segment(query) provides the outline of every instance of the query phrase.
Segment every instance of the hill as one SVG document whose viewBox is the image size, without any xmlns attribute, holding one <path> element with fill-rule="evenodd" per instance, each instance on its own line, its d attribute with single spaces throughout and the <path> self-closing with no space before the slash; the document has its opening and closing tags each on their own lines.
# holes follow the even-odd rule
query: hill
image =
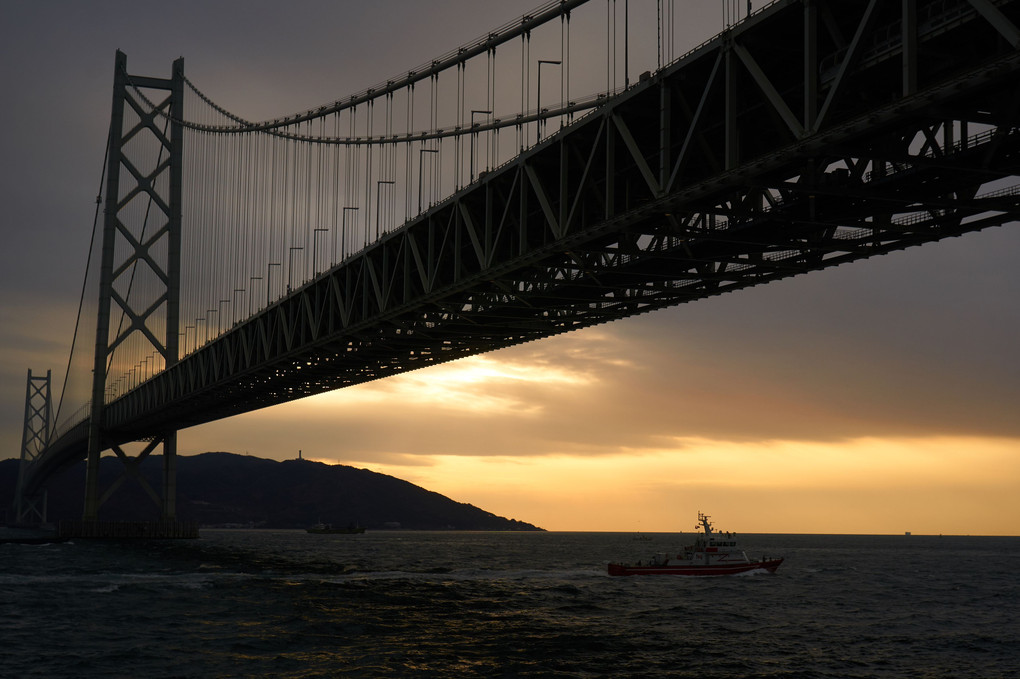
<svg viewBox="0 0 1020 679">
<path fill-rule="evenodd" d="M 472 505 L 459 502 L 394 477 L 345 465 L 331 465 L 305 460 L 277 461 L 223 452 L 213 452 L 192 456 L 178 456 L 178 519 L 196 521 L 205 526 L 237 525 L 270 528 L 303 528 L 320 521 L 342 526 L 355 522 L 371 530 L 394 528 L 430 530 L 542 530 L 531 524 L 498 516 Z M 83 505 L 85 465 L 82 461 L 49 483 L 48 519 L 52 521 L 80 518 Z M 129 478 L 101 509 L 101 520 L 146 520 L 158 518 L 159 510 L 140 484 Z M 18 460 L 0 460 L 0 511 L 10 512 L 17 478 Z M 141 464 L 141 474 L 157 492 L 161 484 L 162 456 L 152 455 Z M 101 460 L 101 488 L 106 489 L 120 474 L 122 466 L 116 458 L 108 457 Z"/>
</svg>

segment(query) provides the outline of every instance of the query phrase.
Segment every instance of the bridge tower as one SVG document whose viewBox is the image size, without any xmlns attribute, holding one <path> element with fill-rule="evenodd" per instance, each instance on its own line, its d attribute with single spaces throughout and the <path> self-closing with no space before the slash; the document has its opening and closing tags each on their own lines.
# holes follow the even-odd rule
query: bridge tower
<svg viewBox="0 0 1020 679">
<path fill-rule="evenodd" d="M 106 404 L 114 397 L 107 383 L 117 348 L 143 346 L 156 367 L 168 368 L 179 361 L 179 324 L 183 133 L 183 58 L 174 61 L 170 79 L 128 75 L 126 54 L 116 51 L 111 123 L 109 139 L 99 289 L 99 300 L 89 426 L 84 521 L 97 521 L 100 505 L 129 477 L 135 477 L 160 507 L 162 519 L 176 519 L 176 430 L 164 431 L 150 438 L 138 456 L 128 456 L 121 446 L 135 439 L 116 432 L 106 420 Z M 161 495 L 151 488 L 139 472 L 140 462 L 161 444 L 163 448 L 163 479 Z M 99 468 L 101 451 L 112 449 L 124 464 L 124 474 L 100 495 Z M 141 280 L 147 281 L 144 293 L 137 295 Z"/>
<path fill-rule="evenodd" d="M 31 497 L 26 497 L 23 492 L 25 474 L 28 467 L 48 446 L 51 427 L 51 371 L 47 371 L 45 377 L 33 375 L 29 368 L 27 379 L 23 433 L 17 487 L 15 495 L 15 523 L 19 525 L 46 523 L 46 492 L 43 491 Z"/>
</svg>

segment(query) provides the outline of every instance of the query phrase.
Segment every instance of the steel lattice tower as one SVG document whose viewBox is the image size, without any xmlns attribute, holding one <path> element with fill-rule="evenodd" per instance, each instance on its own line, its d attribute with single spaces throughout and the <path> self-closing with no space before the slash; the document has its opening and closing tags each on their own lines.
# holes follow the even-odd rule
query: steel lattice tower
<svg viewBox="0 0 1020 679">
<path fill-rule="evenodd" d="M 176 518 L 176 430 L 167 430 L 151 438 L 138 457 L 128 457 L 119 445 L 104 438 L 105 408 L 108 396 L 107 379 L 114 351 L 126 341 L 145 342 L 168 368 L 179 360 L 179 316 L 181 225 L 181 191 L 183 131 L 179 121 L 183 111 L 183 59 L 175 60 L 170 80 L 128 75 L 126 55 L 118 50 L 116 60 L 107 171 L 98 314 L 88 444 L 84 520 L 97 520 L 100 506 L 128 475 L 136 478 L 160 506 L 164 520 Z M 100 496 L 98 477 L 101 451 L 111 447 L 125 465 L 124 475 Z M 163 448 L 163 485 L 161 498 L 139 474 L 139 463 L 162 442 Z M 133 302 L 130 294 L 138 271 L 156 282 L 157 291 L 151 298 Z M 150 109 L 141 90 L 167 92 L 167 97 Z M 146 144 L 158 148 L 154 159 L 137 151 Z M 117 328 L 111 322 L 112 311 L 123 314 Z M 145 214 L 139 224 L 138 214 Z"/>
<path fill-rule="evenodd" d="M 24 479 L 27 467 L 45 450 L 49 443 L 51 411 L 51 371 L 47 371 L 45 377 L 33 375 L 29 368 L 27 377 L 24 421 L 17 490 L 15 496 L 15 520 L 17 524 L 38 523 L 46 523 L 46 495 L 45 491 L 32 496 L 24 496 L 23 491 Z"/>
</svg>

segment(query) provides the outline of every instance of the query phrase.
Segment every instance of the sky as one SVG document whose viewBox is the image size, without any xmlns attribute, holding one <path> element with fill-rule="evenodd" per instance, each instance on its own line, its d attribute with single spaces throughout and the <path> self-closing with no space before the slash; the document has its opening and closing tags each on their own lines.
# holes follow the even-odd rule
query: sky
<svg viewBox="0 0 1020 679">
<path fill-rule="evenodd" d="M 486 510 L 555 530 L 659 532 L 692 529 L 699 510 L 711 514 L 722 529 L 747 532 L 1020 535 L 1020 266 L 1020 225 L 1013 224 L 398 376 L 179 432 L 181 454 L 223 450 L 276 459 L 304 458 L 354 465 L 401 478 Z M 0 458 L 19 456 L 27 370 L 53 372 L 56 398 L 70 348 L 103 159 L 116 48 L 127 53 L 130 73 L 168 78 L 172 60 L 183 55 L 188 78 L 219 103 L 252 120 L 302 111 L 373 85 L 471 40 L 533 8 L 537 1 L 402 0 L 272 3 L 260 1 L 182 2 L 0 0 L 0 219 Z M 723 28 L 721 2 L 689 3 L 678 39 L 692 48 Z"/>
</svg>

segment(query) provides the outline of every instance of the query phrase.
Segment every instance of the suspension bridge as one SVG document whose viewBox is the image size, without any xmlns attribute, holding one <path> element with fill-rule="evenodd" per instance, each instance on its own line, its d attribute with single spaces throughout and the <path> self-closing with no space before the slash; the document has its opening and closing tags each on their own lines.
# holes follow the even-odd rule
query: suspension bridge
<svg viewBox="0 0 1020 679">
<path fill-rule="evenodd" d="M 751 11 L 738 2 L 723 2 L 725 31 L 694 47 L 677 44 L 683 3 L 616 0 L 554 0 L 438 57 L 357 93 L 284 117 L 256 122 L 227 110 L 185 76 L 183 59 L 174 62 L 169 79 L 132 74 L 126 54 L 116 54 L 110 135 L 82 304 L 63 389 L 54 408 L 49 377 L 28 376 L 16 515 L 21 522 L 44 521 L 46 480 L 73 463 L 87 459 L 84 525 L 97 522 L 101 505 L 125 478 L 138 477 L 170 523 L 176 519 L 176 433 L 179 429 L 404 372 L 993 226 L 1014 225 L 1020 212 L 1017 175 L 1020 140 L 1020 0 L 903 0 L 896 2 L 777 0 Z M 125 477 L 105 489 L 98 487 L 99 458 L 108 449 L 124 462 Z M 153 490 L 137 473 L 139 462 L 162 446 L 163 488 Z"/>
</svg>

